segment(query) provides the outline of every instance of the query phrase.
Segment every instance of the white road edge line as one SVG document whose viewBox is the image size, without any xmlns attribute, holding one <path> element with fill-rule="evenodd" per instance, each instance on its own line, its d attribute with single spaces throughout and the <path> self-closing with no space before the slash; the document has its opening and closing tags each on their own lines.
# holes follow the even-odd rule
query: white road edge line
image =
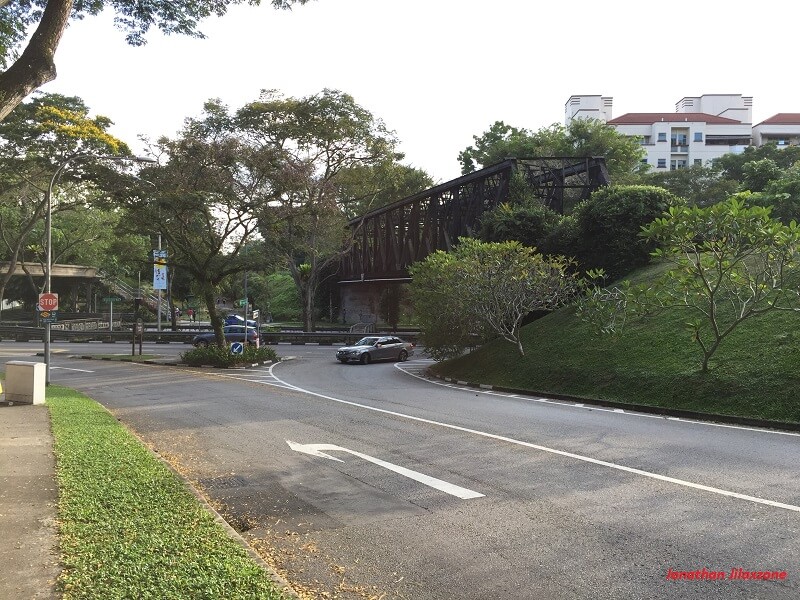
<svg viewBox="0 0 800 600">
<path fill-rule="evenodd" d="M 397 369 L 411 376 L 431 384 L 458 390 L 514 398 L 523 398 L 529 401 L 583 409 L 591 411 L 610 412 L 632 417 L 661 419 L 702 426 L 717 427 L 757 432 L 758 433 L 800 437 L 800 433 L 782 431 L 738 425 L 700 421 L 679 417 L 666 416 L 626 411 L 622 409 L 614 409 L 580 403 L 568 402 L 563 402 L 534 397 L 525 397 L 515 394 L 499 392 L 488 392 L 480 388 L 462 387 L 448 382 L 432 380 L 409 371 L 399 364 L 394 364 Z"/>
<path fill-rule="evenodd" d="M 752 496 L 666 476 L 573 453 L 555 449 L 499 435 L 467 428 L 366 405 L 314 392 L 291 384 L 280 379 L 272 373 L 275 379 L 290 388 L 307 394 L 339 403 L 414 421 L 424 423 L 509 443 L 577 460 L 626 472 L 661 481 L 759 504 L 788 510 L 800 513 L 800 506 L 793 505 Z M 279 363 L 275 363 L 268 368 L 271 373 L 273 369 Z"/>
<path fill-rule="evenodd" d="M 71 368 L 55 366 L 51 366 L 51 369 L 57 369 L 75 371 L 89 373 L 93 373 L 96 371 L 75 368 Z"/>
</svg>

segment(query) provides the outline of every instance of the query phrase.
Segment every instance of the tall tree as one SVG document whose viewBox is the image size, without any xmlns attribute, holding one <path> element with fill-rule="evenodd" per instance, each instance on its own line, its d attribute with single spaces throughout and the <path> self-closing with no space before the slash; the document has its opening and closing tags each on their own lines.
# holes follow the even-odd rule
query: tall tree
<svg viewBox="0 0 800 600">
<path fill-rule="evenodd" d="M 4 296 L 6 285 L 15 272 L 20 253 L 37 229 L 42 229 L 49 185 L 58 167 L 66 158 L 79 154 L 93 155 L 124 154 L 128 152 L 127 146 L 106 131 L 112 123 L 106 116 L 90 117 L 88 108 L 80 98 L 46 93 L 20 105 L 4 121 L 0 121 L 0 233 L 1 242 L 0 257 L 10 265 L 0 277 L 0 302 Z M 61 212 L 85 206 L 91 191 L 89 171 L 86 163 L 74 162 L 70 169 L 61 173 L 59 192 L 53 199 L 53 210 L 56 217 Z"/>
<path fill-rule="evenodd" d="M 254 212 L 262 191 L 264 163 L 272 164 L 272 157 L 253 152 L 228 133 L 225 110 L 218 103 L 207 103 L 204 119 L 188 119 L 182 133 L 174 140 L 163 138 L 157 144 L 157 151 L 166 163 L 162 166 L 142 170 L 142 179 L 154 183 L 155 189 L 141 185 L 120 194 L 130 216 L 124 223 L 128 229 L 161 234 L 168 251 L 168 268 L 177 268 L 192 279 L 195 291 L 201 297 L 210 316 L 218 344 L 224 347 L 225 341 L 216 301 L 220 285 L 229 277 L 255 267 L 262 260 L 257 253 L 244 251 L 247 244 L 253 241 L 257 223 Z"/>
<path fill-rule="evenodd" d="M 167 34 L 175 33 L 200 38 L 204 36 L 198 27 L 201 20 L 212 15 L 223 16 L 229 6 L 246 2 L 251 5 L 259 5 L 262 0 L 155 0 L 147 2 L 134 0 L 0 0 L 0 69 L 0 120 L 4 119 L 26 96 L 56 77 L 55 54 L 62 36 L 69 22 L 98 14 L 107 8 L 116 12 L 115 25 L 124 32 L 126 40 L 130 45 L 140 46 L 146 43 L 145 35 L 152 26 Z M 287 8 L 296 3 L 303 4 L 309 0 L 270 0 L 275 8 Z"/>
<path fill-rule="evenodd" d="M 457 158 L 462 166 L 462 173 L 466 174 L 511 157 L 522 158 L 564 156 L 604 156 L 612 183 L 636 183 L 647 168 L 641 162 L 644 152 L 638 140 L 619 133 L 612 127 L 598 120 L 586 119 L 575 119 L 567 126 L 555 124 L 535 132 L 514 127 L 498 121 L 480 136 L 473 136 L 475 143 L 461 152 Z"/>
<path fill-rule="evenodd" d="M 383 123 L 346 93 L 327 89 L 317 94 L 303 98 L 286 98 L 274 91 L 265 91 L 259 100 L 240 108 L 232 122 L 235 130 L 253 152 L 273 154 L 277 167 L 271 174 L 270 185 L 264 185 L 258 214 L 260 234 L 280 250 L 301 296 L 304 330 L 311 331 L 314 325 L 314 303 L 316 292 L 329 266 L 339 259 L 347 245 L 346 212 L 341 193 L 347 179 L 345 175 L 361 168 L 373 167 L 401 158 L 395 151 L 396 139 Z"/>
</svg>

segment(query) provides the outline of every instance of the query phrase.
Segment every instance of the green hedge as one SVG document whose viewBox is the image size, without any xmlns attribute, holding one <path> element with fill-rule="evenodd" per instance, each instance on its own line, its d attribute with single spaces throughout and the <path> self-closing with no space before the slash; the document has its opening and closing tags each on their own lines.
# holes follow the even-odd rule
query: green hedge
<svg viewBox="0 0 800 600">
<path fill-rule="evenodd" d="M 211 345 L 206 348 L 196 348 L 181 354 L 182 361 L 190 366 L 202 366 L 206 365 L 218 367 L 230 367 L 278 360 L 276 351 L 272 347 L 266 346 L 257 347 L 245 344 L 243 354 L 232 354 L 229 347 L 220 347 L 216 345 Z"/>
</svg>

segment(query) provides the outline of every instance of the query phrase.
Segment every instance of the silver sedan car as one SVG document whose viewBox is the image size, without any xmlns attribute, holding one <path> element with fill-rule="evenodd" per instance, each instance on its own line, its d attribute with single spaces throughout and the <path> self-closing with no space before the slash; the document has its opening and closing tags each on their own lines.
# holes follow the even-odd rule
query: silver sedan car
<svg viewBox="0 0 800 600">
<path fill-rule="evenodd" d="M 361 339 L 353 345 L 337 349 L 336 357 L 341 363 L 356 362 L 364 364 L 379 360 L 387 360 L 404 361 L 414 354 L 414 344 L 402 340 L 394 336 L 368 336 Z"/>
</svg>

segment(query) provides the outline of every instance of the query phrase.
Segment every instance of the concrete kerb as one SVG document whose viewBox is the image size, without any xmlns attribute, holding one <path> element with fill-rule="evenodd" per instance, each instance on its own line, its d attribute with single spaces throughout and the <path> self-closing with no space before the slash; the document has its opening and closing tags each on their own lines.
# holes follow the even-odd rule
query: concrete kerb
<svg viewBox="0 0 800 600">
<path fill-rule="evenodd" d="M 187 368 L 220 369 L 243 369 L 261 366 L 267 366 L 277 361 L 266 361 L 229 366 L 201 365 L 188 365 L 185 363 L 177 362 L 177 359 L 148 359 L 140 361 L 134 361 L 140 364 L 180 367 Z M 133 361 L 123 361 L 110 357 L 99 357 L 88 355 L 73 355 L 68 358 L 78 359 L 111 361 L 126 362 L 135 362 Z"/>
<path fill-rule="evenodd" d="M 658 407 L 646 405 L 626 403 L 615 401 L 544 392 L 470 382 L 441 376 L 427 369 L 426 373 L 430 377 L 458 385 L 485 390 L 501 392 L 524 396 L 556 400 L 572 403 L 625 410 L 668 417 L 680 418 L 724 424 L 747 426 L 793 432 L 800 432 L 800 423 L 790 423 L 735 416 Z"/>
</svg>

